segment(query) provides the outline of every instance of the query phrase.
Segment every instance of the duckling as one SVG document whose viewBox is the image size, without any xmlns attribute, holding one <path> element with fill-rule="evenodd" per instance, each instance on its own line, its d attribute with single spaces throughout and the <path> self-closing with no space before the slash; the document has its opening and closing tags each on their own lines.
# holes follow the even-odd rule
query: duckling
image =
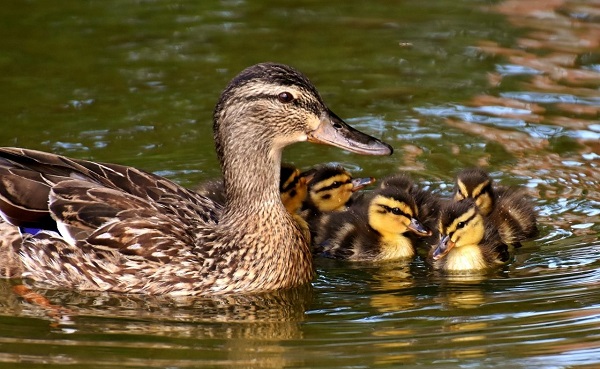
<svg viewBox="0 0 600 369">
<path fill-rule="evenodd" d="M 290 164 L 282 164 L 280 175 L 280 191 L 282 202 L 289 213 L 293 215 L 297 215 L 299 219 L 302 219 L 303 224 L 306 224 L 306 228 L 309 228 L 305 220 L 301 217 L 299 213 L 308 194 L 308 183 L 312 177 L 310 174 L 301 173 L 299 169 Z"/>
<path fill-rule="evenodd" d="M 311 176 L 308 185 L 308 194 L 302 205 L 301 216 L 305 221 L 309 228 L 309 232 L 313 241 L 316 235 L 316 231 L 321 218 L 326 213 L 345 210 L 352 200 L 352 196 L 359 190 L 376 181 L 371 177 L 354 179 L 350 173 L 341 166 L 337 165 L 324 165 L 303 172 L 302 176 Z"/>
<path fill-rule="evenodd" d="M 347 211 L 330 213 L 323 217 L 315 241 L 316 252 L 328 257 L 353 261 L 379 261 L 412 258 L 415 254 L 414 239 L 407 234 L 412 233 L 417 236 L 428 236 L 432 233 L 418 221 L 418 210 L 414 200 L 407 192 L 394 188 L 386 188 L 374 192 L 370 198 L 366 206 L 352 206 Z"/>
<path fill-rule="evenodd" d="M 375 178 L 371 177 L 361 178 L 354 179 L 352 175 L 340 165 L 324 165 L 319 167 L 311 169 L 303 173 L 305 175 L 311 175 L 311 179 L 308 184 L 308 196 L 303 205 L 303 209 L 308 217 L 318 215 L 324 212 L 328 212 L 344 210 L 348 206 L 354 193 L 375 182 Z"/>
<path fill-rule="evenodd" d="M 405 173 L 399 173 L 383 178 L 379 183 L 379 188 L 395 188 L 406 191 L 415 201 L 418 211 L 420 221 L 426 228 L 432 231 L 432 239 L 426 238 L 422 238 L 425 244 L 429 244 L 438 238 L 437 229 L 441 204 L 442 202 L 438 194 L 424 189 L 417 185 L 409 175 Z"/>
<path fill-rule="evenodd" d="M 227 198 L 224 206 L 160 176 L 127 166 L 98 163 L 23 148 L 0 148 L 0 213 L 7 222 L 20 227 L 38 227 L 41 231 L 27 237 L 13 250 L 24 269 L 20 276 L 53 288 L 181 296 L 193 296 L 235 293 L 255 293 L 289 288 L 309 283 L 313 277 L 312 256 L 308 241 L 295 221 L 282 204 L 279 189 L 279 178 L 282 150 L 292 143 L 304 141 L 333 145 L 359 154 L 388 155 L 393 152 L 390 146 L 349 126 L 327 108 L 316 89 L 303 74 L 284 64 L 261 63 L 245 69 L 228 84 L 215 108 L 213 128 L 217 155 L 221 166 Z M 5 269 L 7 260 L 1 260 L 0 267 Z"/>
<path fill-rule="evenodd" d="M 458 201 L 468 198 L 473 198 L 483 216 L 490 217 L 492 222 L 497 225 L 501 237 L 504 243 L 517 247 L 521 247 L 521 242 L 535 237 L 538 233 L 537 224 L 537 215 L 529 198 L 524 190 L 516 187 L 507 187 L 495 185 L 487 172 L 480 168 L 464 169 L 458 174 L 455 185 L 453 199 Z"/>
<path fill-rule="evenodd" d="M 442 209 L 439 222 L 439 243 L 432 248 L 430 257 L 435 268 L 455 272 L 460 272 L 484 270 L 507 262 L 510 256 L 508 246 L 502 241 L 495 224 L 483 215 L 473 199 L 468 198 L 461 201 L 448 203 Z"/>
</svg>

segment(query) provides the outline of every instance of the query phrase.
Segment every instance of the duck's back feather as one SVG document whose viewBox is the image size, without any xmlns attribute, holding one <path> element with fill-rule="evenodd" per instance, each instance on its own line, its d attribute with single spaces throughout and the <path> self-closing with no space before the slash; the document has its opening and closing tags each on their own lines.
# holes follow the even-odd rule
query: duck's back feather
<svg viewBox="0 0 600 369">
<path fill-rule="evenodd" d="M 133 280 L 138 269 L 153 270 L 148 266 L 153 263 L 166 264 L 175 256 L 180 260 L 195 247 L 198 228 L 216 223 L 222 207 L 168 180 L 134 168 L 110 164 L 99 164 L 30 150 L 12 149 L 0 149 L 0 175 L 3 216 L 14 225 L 36 227 L 42 230 L 58 230 L 61 234 L 42 232 L 34 237 L 29 237 L 23 242 L 21 252 L 29 256 L 22 262 L 38 265 L 26 265 L 27 275 L 37 280 L 47 280 L 63 287 L 73 286 L 82 289 L 120 289 L 119 284 L 126 280 Z M 34 190 L 31 197 L 21 192 Z M 123 291 L 136 290 L 128 285 Z M 85 269 L 76 266 L 86 265 Z"/>
</svg>

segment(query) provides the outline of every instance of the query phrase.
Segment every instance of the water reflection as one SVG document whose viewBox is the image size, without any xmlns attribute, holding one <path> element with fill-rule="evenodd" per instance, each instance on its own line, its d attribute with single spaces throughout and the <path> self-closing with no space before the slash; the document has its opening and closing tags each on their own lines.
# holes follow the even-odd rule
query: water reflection
<svg viewBox="0 0 600 369">
<path fill-rule="evenodd" d="M 94 341 L 97 351 L 114 346 L 113 340 L 119 337 L 135 337 L 139 345 L 123 343 L 122 347 L 127 351 L 139 348 L 139 353 L 129 352 L 125 363 L 140 365 L 154 365 L 162 361 L 144 357 L 144 353 L 154 350 L 152 357 L 167 359 L 171 350 L 179 351 L 200 343 L 205 351 L 216 351 L 220 360 L 227 359 L 233 368 L 249 364 L 270 367 L 284 367 L 288 364 L 283 357 L 286 349 L 281 343 L 290 340 L 303 338 L 300 325 L 305 319 L 304 314 L 312 300 L 313 291 L 310 287 L 259 295 L 245 295 L 197 299 L 170 299 L 158 297 L 48 290 L 34 290 L 47 299 L 49 303 L 41 304 L 31 299 L 25 302 L 13 290 L 15 284 L 0 280 L 0 316 L 18 316 L 22 319 L 39 319 L 45 316 L 48 320 L 47 333 L 35 342 L 30 342 L 32 353 L 36 352 L 35 346 L 44 346 L 52 342 L 58 346 L 71 344 L 65 334 L 79 341 L 78 346 Z M 53 362 L 52 358 L 40 353 L 36 360 Z M 4 342 L 10 344 L 18 344 L 22 339 L 16 338 Z M 119 362 L 106 358 L 104 364 Z M 183 361 L 185 367 L 190 366 L 192 362 Z M 70 359 L 77 361 L 77 354 Z"/>
</svg>

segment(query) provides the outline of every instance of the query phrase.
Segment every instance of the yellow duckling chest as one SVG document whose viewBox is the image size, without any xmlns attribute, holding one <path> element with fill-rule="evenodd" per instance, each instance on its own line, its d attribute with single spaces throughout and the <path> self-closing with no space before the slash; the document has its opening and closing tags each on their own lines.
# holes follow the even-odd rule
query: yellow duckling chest
<svg viewBox="0 0 600 369">
<path fill-rule="evenodd" d="M 446 263 L 444 269 L 454 271 L 482 270 L 486 268 L 487 266 L 484 256 L 480 249 L 477 245 L 468 245 L 452 249 L 446 257 Z"/>
<path fill-rule="evenodd" d="M 412 243 L 410 239 L 401 235 L 384 235 L 380 242 L 380 252 L 376 260 L 391 260 L 408 258 L 412 258 L 415 254 L 414 249 Z"/>
</svg>

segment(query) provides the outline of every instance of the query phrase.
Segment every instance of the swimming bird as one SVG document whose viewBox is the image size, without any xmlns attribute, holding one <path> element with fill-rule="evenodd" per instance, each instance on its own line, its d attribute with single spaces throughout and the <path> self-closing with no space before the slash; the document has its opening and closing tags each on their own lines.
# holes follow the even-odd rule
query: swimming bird
<svg viewBox="0 0 600 369">
<path fill-rule="evenodd" d="M 352 174 L 340 165 L 321 165 L 303 172 L 302 176 L 310 177 L 308 184 L 308 193 L 302 204 L 300 215 L 308 226 L 312 241 L 314 241 L 320 220 L 325 215 L 331 212 L 344 211 L 352 201 L 352 198 L 355 193 L 375 181 L 373 177 L 357 178 L 353 178 Z"/>
<path fill-rule="evenodd" d="M 432 235 L 418 220 L 418 210 L 414 200 L 408 192 L 394 188 L 386 188 L 374 192 L 365 204 L 352 206 L 346 211 L 330 213 L 323 217 L 316 233 L 314 248 L 317 253 L 332 258 L 356 261 L 379 261 L 405 259 L 413 257 L 415 253 L 414 235 L 420 237 Z"/>
<path fill-rule="evenodd" d="M 455 272 L 463 272 L 484 270 L 507 262 L 510 256 L 508 246 L 502 241 L 496 224 L 482 214 L 475 201 L 471 197 L 461 201 L 448 203 L 443 207 L 440 215 L 439 228 L 440 238 L 438 243 L 432 248 L 430 258 L 435 268 Z"/>
<path fill-rule="evenodd" d="M 537 215 L 529 197 L 524 189 L 516 187 L 506 187 L 495 184 L 486 171 L 480 168 L 473 168 L 460 171 L 457 176 L 454 189 L 453 201 L 460 201 L 466 198 L 473 198 L 483 216 L 490 217 L 492 223 L 496 224 L 503 242 L 517 247 L 521 247 L 521 242 L 528 240 L 536 236 L 538 232 L 537 225 Z"/>
<path fill-rule="evenodd" d="M 167 179 L 135 168 L 114 164 L 99 163 L 21 148 L 0 148 L 0 213 L 6 221 L 27 231 L 35 228 L 13 252 L 20 255 L 23 272 L 21 276 L 50 287 L 178 296 L 260 292 L 294 287 L 311 282 L 314 273 L 308 240 L 280 201 L 279 176 L 282 150 L 292 143 L 306 141 L 334 145 L 360 154 L 387 155 L 393 153 L 390 146 L 349 126 L 327 108 L 317 90 L 303 74 L 284 64 L 261 63 L 245 69 L 232 80 L 222 93 L 213 115 L 214 139 L 226 190 L 226 202 L 224 207 Z"/>
<path fill-rule="evenodd" d="M 350 204 L 353 194 L 367 186 L 375 182 L 375 178 L 371 177 L 357 178 L 353 178 L 352 174 L 340 165 L 322 165 L 303 172 L 303 175 L 310 175 L 311 179 L 308 183 L 308 195 L 303 205 L 303 210 L 313 215 L 325 212 L 337 211 L 342 210 Z"/>
<path fill-rule="evenodd" d="M 414 200 L 418 210 L 418 218 L 424 227 L 432 231 L 432 236 L 425 238 L 421 238 L 428 246 L 434 240 L 438 240 L 438 235 L 437 231 L 441 206 L 443 201 L 438 194 L 426 189 L 415 183 L 413 179 L 406 173 L 397 173 L 392 175 L 385 177 L 379 181 L 379 188 L 395 188 L 406 191 Z"/>
</svg>

